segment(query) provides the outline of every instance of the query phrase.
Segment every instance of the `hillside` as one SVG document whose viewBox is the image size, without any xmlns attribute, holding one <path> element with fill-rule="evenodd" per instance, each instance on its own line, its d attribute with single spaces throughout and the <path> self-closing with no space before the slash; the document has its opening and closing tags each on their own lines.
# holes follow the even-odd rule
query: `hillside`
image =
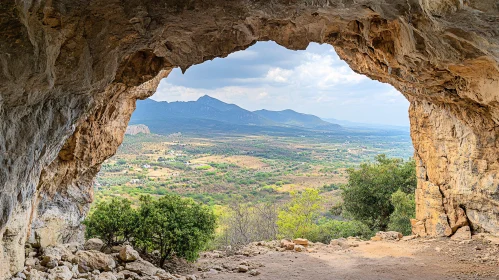
<svg viewBox="0 0 499 280">
<path fill-rule="evenodd" d="M 208 130 L 214 132 L 267 133 L 265 132 L 292 134 L 301 134 L 305 133 L 309 130 L 338 131 L 342 130 L 341 126 L 324 121 L 317 116 L 299 113 L 292 110 L 275 111 L 261 110 L 253 112 L 242 108 L 234 104 L 229 104 L 206 95 L 195 101 L 181 102 L 159 102 L 149 99 L 137 102 L 137 108 L 132 116 L 130 124 L 146 124 L 154 133 L 191 132 L 200 132 Z"/>
<path fill-rule="evenodd" d="M 329 130 L 340 129 L 341 127 L 340 125 L 332 123 L 325 121 L 318 117 L 313 115 L 300 113 L 289 109 L 280 111 L 273 111 L 262 109 L 263 110 L 254 111 L 254 113 L 273 121 L 282 125 L 289 126 L 293 126 L 306 128 L 319 129 Z"/>
</svg>

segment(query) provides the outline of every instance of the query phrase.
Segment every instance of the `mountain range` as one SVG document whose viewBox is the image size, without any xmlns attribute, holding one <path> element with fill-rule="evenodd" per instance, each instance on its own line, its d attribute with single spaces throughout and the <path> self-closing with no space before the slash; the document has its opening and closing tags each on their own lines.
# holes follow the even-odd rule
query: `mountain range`
<svg viewBox="0 0 499 280">
<path fill-rule="evenodd" d="M 131 119 L 131 124 L 136 124 L 140 123 L 148 125 L 152 130 L 158 122 L 166 124 L 181 123 L 185 125 L 194 126 L 198 125 L 204 128 L 208 125 L 224 124 L 226 126 L 249 126 L 287 128 L 314 130 L 325 130 L 329 131 L 343 129 L 340 125 L 327 122 L 314 115 L 299 113 L 292 110 L 274 111 L 264 110 L 250 111 L 242 108 L 234 104 L 229 104 L 209 96 L 205 95 L 195 101 L 181 102 L 170 102 L 162 101 L 160 102 L 149 99 L 137 102 L 137 107 Z"/>
</svg>

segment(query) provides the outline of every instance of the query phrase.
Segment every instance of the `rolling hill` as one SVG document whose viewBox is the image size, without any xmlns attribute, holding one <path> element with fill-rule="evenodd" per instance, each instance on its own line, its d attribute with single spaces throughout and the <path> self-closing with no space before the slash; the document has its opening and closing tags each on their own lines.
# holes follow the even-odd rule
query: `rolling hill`
<svg viewBox="0 0 499 280">
<path fill-rule="evenodd" d="M 138 101 L 136 110 L 132 116 L 130 124 L 144 124 L 150 127 L 152 132 L 161 133 L 167 133 L 173 131 L 192 131 L 201 130 L 222 131 L 226 130 L 231 132 L 238 131 L 246 131 L 254 133 L 263 133 L 266 131 L 280 131 L 284 133 L 301 133 L 301 131 L 314 130 L 334 131 L 343 129 L 340 125 L 334 124 L 324 121 L 317 116 L 299 113 L 292 110 L 274 111 L 264 110 L 252 111 L 246 110 L 234 104 L 229 104 L 206 95 L 195 101 L 181 102 L 158 102 L 151 99 L 147 99 L 143 101 Z"/>
</svg>

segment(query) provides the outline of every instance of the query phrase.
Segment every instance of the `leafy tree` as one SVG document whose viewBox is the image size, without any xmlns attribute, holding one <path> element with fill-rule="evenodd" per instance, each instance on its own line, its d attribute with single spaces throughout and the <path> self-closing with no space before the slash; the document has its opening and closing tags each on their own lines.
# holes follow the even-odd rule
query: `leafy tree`
<svg viewBox="0 0 499 280">
<path fill-rule="evenodd" d="M 173 255 L 184 258 L 190 261 L 197 259 L 199 252 L 213 236 L 215 231 L 216 221 L 214 214 L 209 208 L 202 206 L 190 199 L 182 198 L 179 195 L 168 194 L 156 200 L 149 196 L 142 196 L 140 200 L 141 204 L 139 212 L 140 227 L 137 233 L 136 244 L 147 250 L 160 250 L 160 259 L 159 263 L 162 267 L 167 258 Z"/>
<path fill-rule="evenodd" d="M 415 217 L 415 199 L 414 194 L 407 194 L 400 190 L 399 190 L 391 195 L 391 202 L 394 207 L 394 211 L 390 216 L 390 220 L 388 226 L 389 230 L 399 231 L 405 235 L 409 235 L 412 231 L 411 226 L 410 219 Z"/>
<path fill-rule="evenodd" d="M 359 169 L 348 168 L 349 179 L 348 183 L 342 187 L 342 196 L 344 203 L 344 208 L 349 216 L 366 224 L 372 230 L 386 230 L 389 222 L 390 216 L 394 209 L 391 200 L 391 195 L 399 189 L 405 193 L 414 193 L 416 185 L 416 180 L 415 165 L 414 161 L 404 161 L 401 159 L 392 159 L 388 158 L 384 155 L 378 155 L 374 163 L 365 163 L 361 164 Z"/>
<path fill-rule="evenodd" d="M 313 189 L 305 189 L 302 193 L 291 192 L 292 200 L 287 204 L 286 204 L 283 210 L 279 211 L 277 225 L 281 236 L 291 238 L 304 237 L 308 238 L 316 229 L 316 224 L 322 209 L 322 199 L 319 194 L 319 190 Z"/>
<path fill-rule="evenodd" d="M 95 237 L 101 238 L 108 246 L 121 242 L 131 240 L 134 231 L 138 224 L 136 211 L 131 207 L 131 203 L 129 200 L 120 198 L 113 198 L 109 201 L 100 202 L 96 207 L 94 211 L 89 215 L 83 223 L 86 225 L 86 234 L 88 238 Z"/>
</svg>

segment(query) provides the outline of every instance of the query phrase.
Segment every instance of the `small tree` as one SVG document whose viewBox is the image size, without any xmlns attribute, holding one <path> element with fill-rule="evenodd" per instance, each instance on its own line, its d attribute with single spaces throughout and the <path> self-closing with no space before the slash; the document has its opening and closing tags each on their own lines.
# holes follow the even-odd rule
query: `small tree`
<svg viewBox="0 0 499 280">
<path fill-rule="evenodd" d="M 136 211 L 131 207 L 131 203 L 128 199 L 112 198 L 110 201 L 106 202 L 105 201 L 98 204 L 93 212 L 87 217 L 83 223 L 86 227 L 86 234 L 87 238 L 97 237 L 102 239 L 108 246 L 125 241 L 130 241 L 133 235 L 134 230 L 138 227 L 137 215 Z"/>
<path fill-rule="evenodd" d="M 390 216 L 394 209 L 391 200 L 391 195 L 399 189 L 406 193 L 414 193 L 416 186 L 416 180 L 415 165 L 414 161 L 409 161 L 405 162 L 401 159 L 392 159 L 388 158 L 384 155 L 378 155 L 375 163 L 365 163 L 361 164 L 359 169 L 348 169 L 349 179 L 348 184 L 342 187 L 342 196 L 344 203 L 344 208 L 351 217 L 364 223 L 372 230 L 386 230 L 389 222 Z"/>
<path fill-rule="evenodd" d="M 413 194 L 407 194 L 400 190 L 399 190 L 391 195 L 391 202 L 394 207 L 394 211 L 390 216 L 390 220 L 388 226 L 389 230 L 399 231 L 405 235 L 409 235 L 412 231 L 411 226 L 410 219 L 415 217 L 415 199 Z"/>
<path fill-rule="evenodd" d="M 284 209 L 279 212 L 277 224 L 281 237 L 295 238 L 300 237 L 305 237 L 311 239 L 310 235 L 315 232 L 316 222 L 318 219 L 322 209 L 322 199 L 319 194 L 319 190 L 313 189 L 307 189 L 300 193 L 293 192 L 291 193 L 292 197 L 291 201 L 285 205 Z"/>
<path fill-rule="evenodd" d="M 156 201 L 149 196 L 142 196 L 139 214 L 140 227 L 137 233 L 136 242 L 141 247 L 146 250 L 159 250 L 160 254 L 160 259 L 159 263 L 162 267 L 167 258 L 173 255 L 192 261 L 198 258 L 198 253 L 213 236 L 216 223 L 214 214 L 209 208 L 202 206 L 190 199 L 182 198 L 179 195 L 167 194 Z"/>
</svg>

